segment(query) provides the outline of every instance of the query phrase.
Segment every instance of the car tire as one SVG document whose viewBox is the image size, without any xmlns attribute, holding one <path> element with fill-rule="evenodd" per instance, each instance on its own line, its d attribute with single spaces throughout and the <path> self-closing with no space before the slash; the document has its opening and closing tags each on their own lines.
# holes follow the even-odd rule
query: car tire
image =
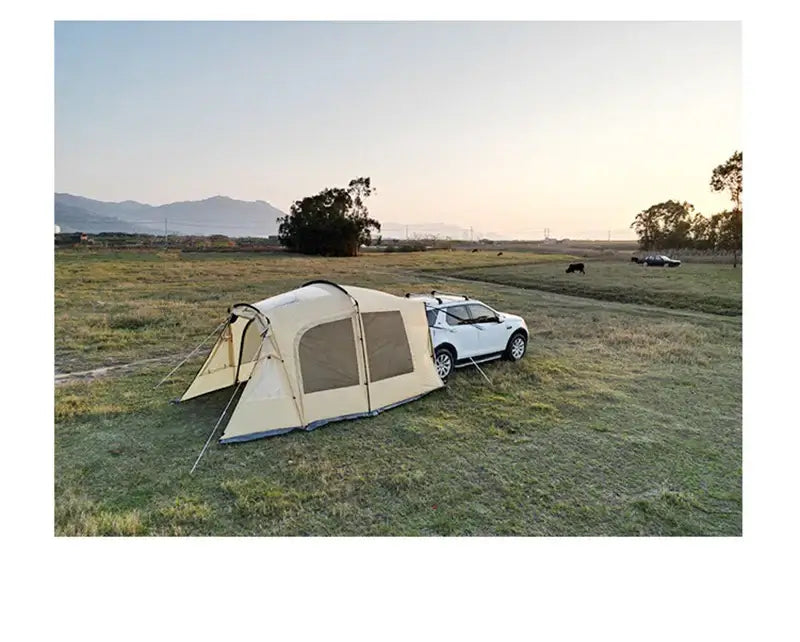
<svg viewBox="0 0 800 642">
<path fill-rule="evenodd" d="M 452 350 L 447 347 L 442 346 L 435 349 L 434 356 L 434 363 L 437 373 L 442 381 L 446 381 L 454 369 L 455 363 L 455 356 Z"/>
<path fill-rule="evenodd" d="M 505 358 L 510 361 L 519 361 L 525 355 L 527 347 L 527 338 L 524 332 L 518 331 L 511 336 L 508 342 L 505 352 Z"/>
</svg>

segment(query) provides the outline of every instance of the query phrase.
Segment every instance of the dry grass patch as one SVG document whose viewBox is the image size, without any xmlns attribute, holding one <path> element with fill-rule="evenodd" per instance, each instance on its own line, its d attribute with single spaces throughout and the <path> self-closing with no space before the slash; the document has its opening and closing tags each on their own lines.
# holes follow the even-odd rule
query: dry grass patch
<svg viewBox="0 0 800 642">
<path fill-rule="evenodd" d="M 148 534 L 148 529 L 139 510 L 132 510 L 116 512 L 101 508 L 99 504 L 73 492 L 67 492 L 60 496 L 55 508 L 55 534 L 59 536 L 132 536 Z"/>
<path fill-rule="evenodd" d="M 279 519 L 291 513 L 299 511 L 304 500 L 308 499 L 308 496 L 293 489 L 276 484 L 262 478 L 249 478 L 222 482 L 221 488 L 234 496 L 236 507 L 244 517 L 264 517 L 274 519 Z"/>
</svg>

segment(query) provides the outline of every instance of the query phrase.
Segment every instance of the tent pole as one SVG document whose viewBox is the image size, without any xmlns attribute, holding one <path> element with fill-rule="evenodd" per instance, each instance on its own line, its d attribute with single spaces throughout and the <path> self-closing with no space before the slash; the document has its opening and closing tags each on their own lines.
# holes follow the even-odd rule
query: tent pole
<svg viewBox="0 0 800 642">
<path fill-rule="evenodd" d="M 190 358 L 213 336 L 218 333 L 219 330 L 230 321 L 226 320 L 216 327 L 212 333 L 207 337 L 192 351 L 155 386 L 154 386 L 153 390 L 157 389 L 163 383 L 183 365 Z"/>
<path fill-rule="evenodd" d="M 228 403 L 219 418 L 193 466 L 190 472 L 192 475 L 199 462 L 209 445 L 213 437 L 213 436 L 227 412 L 241 385 L 241 381 L 236 387 L 233 394 L 229 400 Z"/>
<path fill-rule="evenodd" d="M 471 356 L 470 359 L 472 363 L 479 371 L 487 381 L 490 385 L 493 385 L 491 381 L 480 367 L 474 360 Z"/>
<path fill-rule="evenodd" d="M 229 400 L 208 438 L 205 444 L 193 466 L 190 472 L 192 475 L 199 462 L 209 445 L 215 433 L 237 393 L 243 382 L 239 381 L 237 384 L 233 394 Z M 254 360 L 256 365 L 261 358 L 261 354 L 263 347 L 263 341 L 257 352 Z"/>
<path fill-rule="evenodd" d="M 362 351 L 362 357 L 364 364 L 365 381 L 367 397 L 368 412 L 372 413 L 370 386 L 370 376 L 368 359 L 365 346 L 363 321 L 358 303 L 353 297 L 351 297 L 355 303 L 355 307 L 359 330 L 359 339 Z"/>
<path fill-rule="evenodd" d="M 297 389 L 297 394 L 295 394 L 295 387 L 290 377 L 277 342 L 273 341 L 272 344 L 272 348 L 275 352 L 283 370 L 284 375 L 291 391 L 293 401 L 301 424 L 304 429 L 306 425 L 304 411 L 301 404 L 298 400 L 298 396 L 301 390 Z"/>
</svg>

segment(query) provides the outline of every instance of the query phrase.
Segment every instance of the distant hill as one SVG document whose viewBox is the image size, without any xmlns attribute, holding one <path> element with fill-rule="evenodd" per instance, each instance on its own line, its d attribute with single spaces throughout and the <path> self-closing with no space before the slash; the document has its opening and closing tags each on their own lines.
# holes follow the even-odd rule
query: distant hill
<svg viewBox="0 0 800 642">
<path fill-rule="evenodd" d="M 219 234 L 230 236 L 255 236 L 264 237 L 277 234 L 277 218 L 286 214 L 265 201 L 242 201 L 223 196 L 215 196 L 204 200 L 178 202 L 155 206 L 130 200 L 121 202 L 106 202 L 64 193 L 56 193 L 54 201 L 55 224 L 60 226 L 63 231 L 102 232 L 130 232 L 163 234 L 165 218 L 170 234 L 204 235 Z"/>
<path fill-rule="evenodd" d="M 116 217 L 112 217 L 95 214 L 81 207 L 66 205 L 56 202 L 55 207 L 55 224 L 60 227 L 62 232 L 84 232 L 89 233 L 112 232 L 139 233 L 158 233 L 155 229 L 140 225 L 136 225 Z"/>
</svg>

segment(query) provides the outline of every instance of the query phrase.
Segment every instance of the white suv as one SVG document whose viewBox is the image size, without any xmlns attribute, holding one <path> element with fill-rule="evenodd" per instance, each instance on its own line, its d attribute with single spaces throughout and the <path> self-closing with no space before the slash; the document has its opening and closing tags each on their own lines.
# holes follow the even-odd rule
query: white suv
<svg viewBox="0 0 800 642">
<path fill-rule="evenodd" d="M 424 295 L 405 294 L 409 298 L 421 299 L 425 301 L 437 372 L 444 381 L 451 373 L 453 369 L 503 357 L 516 362 L 524 356 L 529 335 L 525 320 L 520 316 L 499 312 L 481 302 L 462 295 L 450 295 L 433 291 Z"/>
</svg>

